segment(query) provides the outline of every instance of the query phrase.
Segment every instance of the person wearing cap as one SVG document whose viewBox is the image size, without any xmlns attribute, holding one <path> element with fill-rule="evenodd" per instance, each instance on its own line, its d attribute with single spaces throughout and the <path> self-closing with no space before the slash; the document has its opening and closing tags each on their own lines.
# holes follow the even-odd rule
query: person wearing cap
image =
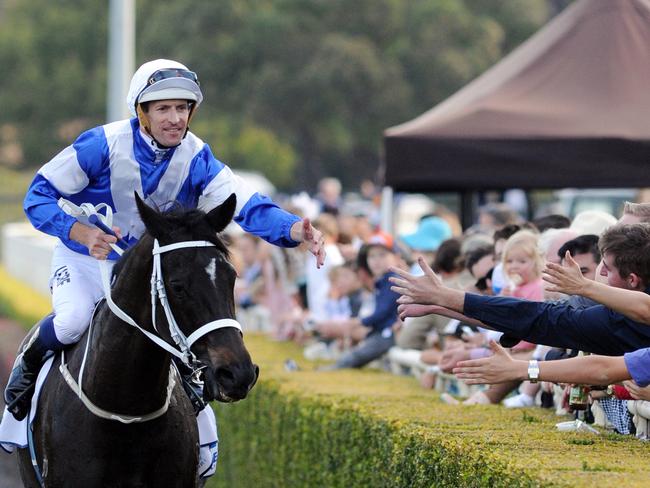
<svg viewBox="0 0 650 488">
<path fill-rule="evenodd" d="M 189 125 L 203 99 L 198 76 L 184 65 L 172 60 L 158 59 L 143 64 L 132 77 L 126 101 L 133 118 L 114 122 L 85 131 L 70 145 L 39 169 L 28 190 L 24 202 L 26 215 L 36 229 L 59 238 L 52 260 L 52 300 L 54 313 L 41 320 L 37 330 L 12 372 L 4 397 L 11 413 L 19 420 L 27 415 L 30 399 L 29 391 L 48 355 L 78 341 L 88 326 L 94 305 L 104 295 L 96 259 L 114 262 L 117 256 L 110 246 L 116 238 L 64 212 L 59 205 L 62 198 L 76 205 L 89 202 L 95 205 L 103 203 L 111 207 L 115 232 L 130 244 L 134 244 L 145 230 L 137 210 L 134 193 L 139 193 L 146 203 L 163 209 L 173 201 L 189 208 L 198 208 L 207 212 L 220 204 L 234 192 L 237 201 L 234 220 L 244 229 L 278 246 L 293 247 L 305 241 L 321 267 L 325 257 L 322 235 L 310 222 L 284 211 L 267 197 L 255 192 L 225 164 L 215 158 L 209 146 L 189 130 Z"/>
<path fill-rule="evenodd" d="M 427 261 L 432 262 L 438 249 L 443 242 L 452 237 L 452 230 L 449 224 L 442 218 L 435 216 L 426 216 L 421 219 L 415 232 L 409 234 L 401 235 L 400 238 L 412 251 L 414 255 L 423 255 Z"/>
</svg>

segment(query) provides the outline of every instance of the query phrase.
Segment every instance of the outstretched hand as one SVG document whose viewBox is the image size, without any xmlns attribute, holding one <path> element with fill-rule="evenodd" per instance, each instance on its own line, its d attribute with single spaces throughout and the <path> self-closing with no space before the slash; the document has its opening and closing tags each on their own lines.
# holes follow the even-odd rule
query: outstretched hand
<svg viewBox="0 0 650 488">
<path fill-rule="evenodd" d="M 423 317 L 432 313 L 434 313 L 429 310 L 434 306 L 429 305 L 411 304 L 400 304 L 397 309 L 399 318 L 403 320 L 407 318 Z"/>
<path fill-rule="evenodd" d="M 650 400 L 650 386 L 642 387 L 638 386 L 635 381 L 631 380 L 627 380 L 623 382 L 623 386 L 628 390 L 632 398 L 636 400 L 643 400 L 647 401 Z"/>
<path fill-rule="evenodd" d="M 490 357 L 459 362 L 453 370 L 457 377 L 469 384 L 491 384 L 502 383 L 514 380 L 520 379 L 518 363 L 523 363 L 524 368 L 528 368 L 524 361 L 515 361 L 504 348 L 495 341 L 491 339 L 489 346 L 493 353 Z"/>
<path fill-rule="evenodd" d="M 445 315 L 441 312 L 448 310 L 444 307 L 436 305 L 407 304 L 400 304 L 397 309 L 399 318 L 403 321 L 404 319 L 409 318 L 421 317 L 433 314 L 440 314 Z"/>
<path fill-rule="evenodd" d="M 313 227 L 309 218 L 303 218 L 301 222 L 296 222 L 291 229 L 291 235 L 294 240 L 300 242 L 304 242 L 307 246 L 308 250 L 316 257 L 316 264 L 319 269 L 324 263 L 326 256 L 324 236 L 319 230 Z"/>
<path fill-rule="evenodd" d="M 547 262 L 546 267 L 543 271 L 543 280 L 553 285 L 547 288 L 549 291 L 562 293 L 570 295 L 579 295 L 589 280 L 582 275 L 579 264 L 573 259 L 567 250 L 564 259 L 564 265 Z"/>
<path fill-rule="evenodd" d="M 438 305 L 439 303 L 438 296 L 444 287 L 441 280 L 435 273 L 422 257 L 418 257 L 418 264 L 425 274 L 421 276 L 417 276 L 396 267 L 391 267 L 391 271 L 399 276 L 389 278 L 390 282 L 393 283 L 392 290 L 401 295 L 396 302 L 403 304 Z"/>
</svg>

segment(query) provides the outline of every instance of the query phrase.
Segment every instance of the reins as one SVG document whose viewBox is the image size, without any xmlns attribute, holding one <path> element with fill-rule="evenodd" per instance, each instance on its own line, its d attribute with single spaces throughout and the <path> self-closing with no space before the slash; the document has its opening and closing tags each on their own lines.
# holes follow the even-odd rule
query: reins
<svg viewBox="0 0 650 488">
<path fill-rule="evenodd" d="M 152 321 L 154 330 L 158 331 L 156 320 L 156 303 L 160 301 L 168 323 L 170 335 L 177 347 L 171 345 L 159 336 L 144 329 L 114 302 L 111 295 L 110 270 L 107 261 L 99 261 L 100 274 L 107 304 L 112 313 L 123 321 L 137 329 L 158 346 L 179 359 L 193 370 L 197 360 L 190 348 L 195 342 L 208 333 L 221 328 L 232 327 L 242 331 L 241 325 L 235 319 L 219 319 L 206 323 L 188 336 L 183 333 L 175 319 L 168 300 L 163 278 L 161 259 L 163 253 L 185 248 L 195 248 L 216 247 L 213 243 L 206 241 L 186 241 L 160 246 L 156 238 L 151 253 L 154 260 L 151 279 L 151 295 Z M 170 366 L 165 404 L 155 411 L 141 416 L 132 416 L 110 412 L 97 406 L 86 396 L 81 387 L 83 374 L 89 348 L 92 326 L 92 320 L 87 336 L 84 354 L 77 381 L 76 382 L 68 369 L 63 351 L 59 368 L 66 382 L 88 409 L 94 414 L 102 418 L 128 424 L 148 421 L 164 415 L 168 409 L 175 382 L 174 367 Z M 112 208 L 105 204 L 94 205 L 85 203 L 80 206 L 61 198 L 58 205 L 67 213 L 76 217 L 96 215 L 110 230 L 112 223 Z M 114 244 L 110 245 L 120 256 L 124 251 Z M 106 215 L 99 213 L 102 208 L 106 210 Z"/>
</svg>

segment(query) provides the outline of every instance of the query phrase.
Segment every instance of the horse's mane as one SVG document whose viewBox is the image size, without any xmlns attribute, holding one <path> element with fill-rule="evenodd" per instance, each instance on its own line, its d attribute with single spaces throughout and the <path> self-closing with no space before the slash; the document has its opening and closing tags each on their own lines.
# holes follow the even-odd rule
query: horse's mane
<svg viewBox="0 0 650 488">
<path fill-rule="evenodd" d="M 166 225 L 165 235 L 158 238 L 162 245 L 189 240 L 204 240 L 212 243 L 221 252 L 229 259 L 230 254 L 225 244 L 216 232 L 209 224 L 205 217 L 206 213 L 198 209 L 190 209 L 184 208 L 181 204 L 175 203 L 169 209 L 158 213 L 164 218 Z M 117 277 L 124 267 L 130 255 L 136 252 L 137 245 L 132 246 L 122 255 L 113 268 L 113 277 Z M 147 230 L 139 240 L 149 240 L 153 238 Z"/>
</svg>

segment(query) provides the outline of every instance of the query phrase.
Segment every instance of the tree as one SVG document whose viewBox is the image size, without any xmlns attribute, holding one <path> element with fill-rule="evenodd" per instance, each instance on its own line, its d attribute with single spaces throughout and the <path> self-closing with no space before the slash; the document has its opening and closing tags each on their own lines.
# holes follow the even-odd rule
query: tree
<svg viewBox="0 0 650 488">
<path fill-rule="evenodd" d="M 33 166 L 41 164 L 71 140 L 59 132 L 61 126 L 74 120 L 82 119 L 87 123 L 101 122 L 106 88 L 105 76 L 106 26 L 107 11 L 104 2 L 85 1 L 83 5 L 71 0 L 59 0 L 55 5 L 45 0 L 34 0 L 29 2 L 12 2 L 5 6 L 5 17 L 0 34 L 0 65 L 11 68 L 4 70 L 0 85 L 0 123 L 10 123 L 18 127 L 18 139 L 22 147 L 26 164 Z"/>
<path fill-rule="evenodd" d="M 137 62 L 163 57 L 181 60 L 200 74 L 205 99 L 193 127 L 204 125 L 207 142 L 221 133 L 214 127 L 227 127 L 236 151 L 219 144 L 222 151 L 248 165 L 259 165 L 274 174 L 281 189 L 315 188 L 316 181 L 327 174 L 339 177 L 349 187 L 374 174 L 380 159 L 383 129 L 418 115 L 439 102 L 498 61 L 548 19 L 548 0 L 355 0 L 352 5 L 348 0 L 216 0 L 209 2 L 175 1 L 162 5 L 151 0 L 137 2 Z M 74 137 L 74 128 L 99 124 L 105 119 L 107 3 L 88 0 L 6 2 L 0 32 L 0 64 L 9 68 L 0 79 L 0 126 L 5 122 L 17 127 L 26 165 L 39 165 Z"/>
</svg>

